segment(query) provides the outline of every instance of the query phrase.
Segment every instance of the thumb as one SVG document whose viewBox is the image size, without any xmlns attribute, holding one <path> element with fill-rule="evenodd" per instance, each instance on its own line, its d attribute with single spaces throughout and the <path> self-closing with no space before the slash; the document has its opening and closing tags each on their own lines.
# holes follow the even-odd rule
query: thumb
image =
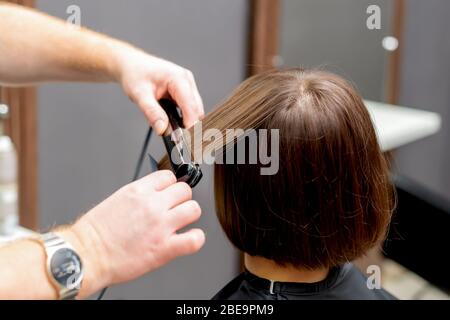
<svg viewBox="0 0 450 320">
<path fill-rule="evenodd" d="M 166 129 L 168 125 L 168 118 L 165 112 L 150 91 L 148 94 L 144 95 L 139 99 L 138 104 L 153 128 L 158 135 L 162 135 Z"/>
</svg>

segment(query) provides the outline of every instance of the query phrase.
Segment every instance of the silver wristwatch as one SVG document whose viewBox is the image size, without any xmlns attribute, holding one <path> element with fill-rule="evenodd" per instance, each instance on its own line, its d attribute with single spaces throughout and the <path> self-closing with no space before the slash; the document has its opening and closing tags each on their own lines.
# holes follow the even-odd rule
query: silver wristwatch
<svg viewBox="0 0 450 320">
<path fill-rule="evenodd" d="M 75 299 L 79 292 L 83 278 L 83 267 L 81 259 L 72 246 L 59 236 L 53 233 L 48 233 L 41 235 L 40 239 L 45 248 L 47 257 L 46 268 L 50 280 L 58 292 L 59 299 L 66 300 Z"/>
</svg>

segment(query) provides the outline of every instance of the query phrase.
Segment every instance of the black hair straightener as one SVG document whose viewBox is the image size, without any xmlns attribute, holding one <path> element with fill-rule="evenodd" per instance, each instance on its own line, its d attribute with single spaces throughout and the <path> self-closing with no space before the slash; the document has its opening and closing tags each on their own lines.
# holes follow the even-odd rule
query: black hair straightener
<svg viewBox="0 0 450 320">
<path fill-rule="evenodd" d="M 162 137 L 172 169 L 174 172 L 178 182 L 185 182 L 192 188 L 196 186 L 203 176 L 199 165 L 193 161 L 191 154 L 185 140 L 184 134 L 182 130 L 183 126 L 180 108 L 176 104 L 175 102 L 169 99 L 161 99 L 159 102 L 168 116 L 169 120 L 169 125 Z M 145 156 L 152 133 L 152 127 L 149 127 L 135 170 L 132 181 L 138 180 Z M 158 162 L 149 154 L 148 154 L 150 161 L 150 170 L 153 172 L 158 170 Z M 107 288 L 103 288 L 96 300 L 101 300 L 106 292 Z"/>
<path fill-rule="evenodd" d="M 199 165 L 194 162 L 184 136 L 182 128 L 183 128 L 182 120 L 179 107 L 171 100 L 169 99 L 161 99 L 159 102 L 167 114 L 169 119 L 169 125 L 166 131 L 163 135 L 163 140 L 172 168 L 178 181 L 187 182 L 191 187 L 195 187 L 202 177 L 202 172 Z"/>
</svg>

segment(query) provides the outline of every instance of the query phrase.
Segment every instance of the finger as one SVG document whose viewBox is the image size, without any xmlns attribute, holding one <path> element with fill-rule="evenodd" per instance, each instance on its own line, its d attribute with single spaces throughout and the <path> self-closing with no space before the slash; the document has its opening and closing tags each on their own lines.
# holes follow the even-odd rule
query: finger
<svg viewBox="0 0 450 320">
<path fill-rule="evenodd" d="M 196 221 L 200 218 L 201 214 L 201 209 L 198 203 L 193 200 L 189 200 L 175 207 L 169 211 L 169 222 L 174 229 L 177 230 L 181 229 L 192 223 Z"/>
<path fill-rule="evenodd" d="M 146 189 L 160 191 L 165 189 L 170 186 L 175 184 L 177 181 L 176 177 L 172 171 L 168 170 L 161 170 L 150 174 L 138 180 L 133 183 L 139 183 L 145 185 Z"/>
<path fill-rule="evenodd" d="M 198 89 L 193 73 L 189 71 L 188 73 L 188 77 L 190 81 L 191 89 L 193 91 L 196 104 L 195 103 L 197 114 L 200 120 L 204 118 L 204 109 L 203 102 Z"/>
<path fill-rule="evenodd" d="M 204 245 L 205 241 L 205 236 L 204 232 L 200 229 L 192 229 L 188 231 L 180 234 L 175 234 L 170 238 L 169 243 L 169 249 L 174 258 L 175 257 L 192 254 L 198 251 Z"/>
<path fill-rule="evenodd" d="M 150 89 L 146 94 L 142 95 L 138 101 L 139 106 L 144 113 L 153 128 L 158 135 L 162 135 L 166 129 L 168 125 L 168 119 L 166 114 L 155 98 Z"/>
<path fill-rule="evenodd" d="M 171 80 L 168 85 L 168 91 L 171 97 L 175 100 L 177 104 L 180 108 L 182 112 L 184 125 L 187 128 L 191 127 L 199 118 L 198 113 L 197 115 L 196 99 L 194 96 L 193 91 L 189 82 L 186 77 L 176 77 Z"/>
<path fill-rule="evenodd" d="M 187 184 L 183 182 L 179 182 L 166 188 L 160 192 L 161 199 L 166 205 L 168 209 L 173 208 L 189 200 L 192 198 L 192 191 L 191 187 Z"/>
</svg>

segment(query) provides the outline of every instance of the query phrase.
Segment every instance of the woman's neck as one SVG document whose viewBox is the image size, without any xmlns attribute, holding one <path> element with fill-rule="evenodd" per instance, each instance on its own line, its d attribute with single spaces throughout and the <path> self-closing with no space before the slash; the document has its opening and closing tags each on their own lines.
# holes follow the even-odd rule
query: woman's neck
<svg viewBox="0 0 450 320">
<path fill-rule="evenodd" d="M 329 268 L 314 269 L 314 270 L 298 268 L 291 266 L 280 266 L 273 261 L 262 257 L 252 256 L 245 254 L 245 266 L 247 270 L 258 277 L 270 280 L 282 282 L 291 282 L 312 283 L 321 281 L 325 279 L 329 272 Z"/>
</svg>

